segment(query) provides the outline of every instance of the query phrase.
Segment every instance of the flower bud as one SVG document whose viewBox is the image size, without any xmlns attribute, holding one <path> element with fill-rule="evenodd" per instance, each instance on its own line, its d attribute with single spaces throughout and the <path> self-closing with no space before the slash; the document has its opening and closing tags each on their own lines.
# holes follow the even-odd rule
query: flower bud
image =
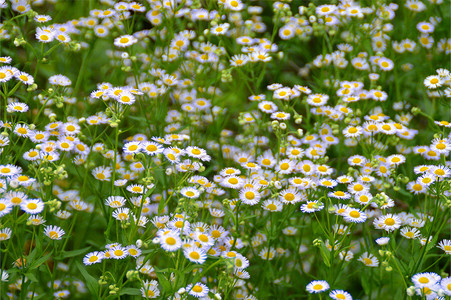
<svg viewBox="0 0 451 300">
<path fill-rule="evenodd" d="M 411 297 L 415 295 L 415 286 L 410 286 L 406 291 L 407 295 Z"/>
</svg>

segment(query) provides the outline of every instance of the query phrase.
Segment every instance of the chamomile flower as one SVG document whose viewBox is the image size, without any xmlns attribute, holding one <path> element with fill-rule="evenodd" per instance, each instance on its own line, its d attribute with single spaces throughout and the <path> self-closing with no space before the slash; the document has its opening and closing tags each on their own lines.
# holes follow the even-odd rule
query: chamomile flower
<svg viewBox="0 0 451 300">
<path fill-rule="evenodd" d="M 435 28 L 434 25 L 428 22 L 419 22 L 416 27 L 419 32 L 422 33 L 431 33 L 433 32 Z"/>
<path fill-rule="evenodd" d="M 334 290 L 329 293 L 329 297 L 330 297 L 335 300 L 351 300 L 353 299 L 350 293 L 347 292 L 343 290 Z"/>
<path fill-rule="evenodd" d="M 290 118 L 290 114 L 285 112 L 280 111 L 276 111 L 271 114 L 271 118 L 277 120 L 288 120 Z"/>
<path fill-rule="evenodd" d="M 46 226 L 44 230 L 44 234 L 48 237 L 53 240 L 61 240 L 65 232 L 63 229 L 57 226 Z"/>
<path fill-rule="evenodd" d="M 367 205 L 372 200 L 373 196 L 368 192 L 360 192 L 362 193 L 358 193 L 354 194 L 354 200 L 358 203 L 362 205 Z"/>
<path fill-rule="evenodd" d="M 13 207 L 13 206 L 10 201 L 7 200 L 3 198 L 0 198 L 0 218 L 6 215 L 12 211 Z"/>
<path fill-rule="evenodd" d="M 433 166 L 429 172 L 437 177 L 437 179 L 441 179 L 450 177 L 451 175 L 451 170 L 449 167 L 440 165 L 436 165 L 438 166 Z"/>
<path fill-rule="evenodd" d="M 200 195 L 200 193 L 196 188 L 192 187 L 185 187 L 181 189 L 180 194 L 187 198 L 194 199 L 198 198 Z"/>
<path fill-rule="evenodd" d="M 404 163 L 406 160 L 405 156 L 398 154 L 393 154 L 395 155 L 391 155 L 386 158 L 387 162 L 388 163 L 393 166 L 393 165 L 397 166 Z"/>
<path fill-rule="evenodd" d="M 344 214 L 344 220 L 348 222 L 357 223 L 362 223 L 366 221 L 367 217 L 366 213 L 363 212 L 358 209 L 354 208 L 347 208 Z"/>
<path fill-rule="evenodd" d="M 393 61 L 387 58 L 383 57 L 378 60 L 378 64 L 381 70 L 385 71 L 389 71 L 393 69 L 394 65 Z M 381 101 L 385 101 L 383 100 L 378 100 Z"/>
<path fill-rule="evenodd" d="M 97 180 L 102 181 L 109 181 L 111 177 L 112 172 L 111 168 L 107 167 L 100 166 L 92 170 L 92 174 Z"/>
<path fill-rule="evenodd" d="M 54 33 L 50 31 L 47 30 L 43 30 L 39 28 L 38 27 L 35 36 L 38 41 L 45 43 L 49 43 L 53 41 L 54 39 Z"/>
<path fill-rule="evenodd" d="M 252 61 L 257 62 L 257 61 L 268 62 L 272 60 L 272 58 L 269 54 L 268 52 L 264 51 L 255 51 L 251 53 L 251 57 Z"/>
<path fill-rule="evenodd" d="M 283 205 L 281 201 L 275 200 L 267 199 L 269 200 L 265 200 L 262 204 L 262 208 L 268 211 L 273 212 L 278 212 L 282 210 L 283 209 Z"/>
<path fill-rule="evenodd" d="M 360 182 L 356 182 L 354 183 L 353 183 L 348 186 L 348 190 L 351 194 L 355 194 L 364 192 L 368 192 L 369 190 L 369 189 L 368 185 L 365 184 Z"/>
<path fill-rule="evenodd" d="M 357 259 L 360 261 L 366 266 L 369 267 L 375 267 L 379 266 L 379 260 L 373 255 L 367 252 L 365 252 Z"/>
<path fill-rule="evenodd" d="M 56 40 L 57 40 L 62 43 L 65 44 L 69 43 L 71 40 L 70 36 L 66 33 L 62 32 L 55 32 L 54 36 Z"/>
<path fill-rule="evenodd" d="M 63 86 L 67 86 L 71 85 L 72 82 L 71 81 L 69 78 L 63 75 L 59 74 L 55 75 L 53 75 L 49 77 L 49 83 L 53 85 Z"/>
<path fill-rule="evenodd" d="M 121 221 L 125 221 L 129 220 L 130 216 L 130 212 L 128 208 L 124 208 L 120 207 L 120 208 L 115 209 L 112 214 L 113 217 L 117 220 Z"/>
<path fill-rule="evenodd" d="M 141 143 L 141 150 L 148 155 L 153 155 L 151 156 L 161 153 L 163 153 L 164 149 L 163 146 L 162 146 L 158 143 L 150 141 L 145 142 Z"/>
<path fill-rule="evenodd" d="M 333 13 L 337 10 L 337 6 L 333 5 L 321 5 L 316 7 L 316 14 L 320 16 L 326 16 Z"/>
<path fill-rule="evenodd" d="M 9 56 L 2 56 L 4 57 L 0 57 L 0 63 L 10 64 L 12 62 L 12 58 Z"/>
<path fill-rule="evenodd" d="M 260 193 L 257 190 L 257 189 L 249 187 L 247 187 L 240 190 L 239 197 L 242 202 L 249 205 L 254 205 L 258 203 L 261 197 Z"/>
<path fill-rule="evenodd" d="M 230 62 L 231 66 L 238 67 L 240 67 L 248 63 L 249 61 L 249 56 L 244 54 L 239 54 L 231 57 Z"/>
<path fill-rule="evenodd" d="M 295 190 L 297 189 L 290 188 L 280 192 L 279 196 L 279 200 L 283 203 L 286 204 L 294 204 L 300 202 L 302 199 L 303 198 L 299 191 Z"/>
<path fill-rule="evenodd" d="M 445 277 L 447 278 L 442 278 L 442 280 L 440 282 L 440 286 L 442 289 L 445 295 L 450 296 L 451 296 L 451 277 Z"/>
<path fill-rule="evenodd" d="M 317 280 L 310 282 L 306 287 L 307 292 L 312 293 L 320 293 L 328 290 L 330 286 L 329 285 L 327 282 L 328 281 L 320 280 Z"/>
<path fill-rule="evenodd" d="M 408 239 L 414 239 L 420 236 L 421 235 L 419 230 L 415 228 L 404 227 L 400 230 L 400 234 L 404 237 Z"/>
<path fill-rule="evenodd" d="M 424 84 L 427 88 L 432 89 L 434 89 L 442 86 L 444 82 L 443 78 L 437 75 L 433 75 L 426 77 L 424 80 Z"/>
<path fill-rule="evenodd" d="M 24 72 L 19 72 L 15 74 L 14 73 L 15 78 L 22 82 L 23 83 L 27 85 L 32 85 L 34 82 L 34 78 L 30 75 Z"/>
<path fill-rule="evenodd" d="M 12 232 L 10 228 L 7 227 L 0 230 L 0 242 L 3 241 L 10 239 L 11 237 Z"/>
<path fill-rule="evenodd" d="M 126 201 L 126 200 L 124 197 L 120 196 L 110 196 L 105 200 L 105 204 L 110 207 L 113 208 L 119 208 L 124 206 Z"/>
<path fill-rule="evenodd" d="M 0 177 L 11 177 L 18 174 L 22 172 L 22 170 L 17 167 L 16 166 L 11 164 L 6 164 L 8 165 L 0 165 Z"/>
<path fill-rule="evenodd" d="M 83 259 L 83 263 L 86 265 L 90 265 L 94 264 L 99 263 L 104 259 L 104 254 L 103 252 L 95 251 L 96 252 L 87 253 Z"/>
<path fill-rule="evenodd" d="M 151 284 L 147 284 L 149 283 L 146 281 L 144 283 L 144 287 L 141 287 L 140 289 L 142 297 L 146 298 L 144 299 L 149 299 L 157 298 L 160 294 L 160 292 L 156 284 L 155 285 Z M 141 266 L 140 269 L 139 267 L 141 273 L 143 269 Z M 147 273 L 150 274 L 150 272 Z"/>
<path fill-rule="evenodd" d="M 272 260 L 276 257 L 276 253 L 277 253 L 274 248 L 271 247 L 271 248 L 264 247 L 259 253 L 260 258 L 264 260 Z"/>
<path fill-rule="evenodd" d="M 134 44 L 138 41 L 134 36 L 130 35 L 124 35 L 119 37 L 114 40 L 114 45 L 118 47 L 126 47 L 130 46 Z"/>
<path fill-rule="evenodd" d="M 324 178 L 320 180 L 319 180 L 318 184 L 325 187 L 331 188 L 335 187 L 338 183 L 334 180 L 329 178 Z"/>
<path fill-rule="evenodd" d="M 284 159 L 280 161 L 275 170 L 281 174 L 290 174 L 294 169 L 295 164 L 294 163 L 292 160 L 288 159 Z"/>
<path fill-rule="evenodd" d="M 41 213 L 44 209 L 44 203 L 42 200 L 38 199 L 29 199 L 20 203 L 20 208 L 25 212 L 28 214 L 37 214 Z"/>
<path fill-rule="evenodd" d="M 425 273 L 420 273 L 413 275 L 411 279 L 415 286 L 420 288 L 425 287 L 430 287 L 440 282 L 441 278 L 438 274 L 432 272 L 429 272 Z"/>
<path fill-rule="evenodd" d="M 179 234 L 171 231 L 168 232 L 160 235 L 160 244 L 163 249 L 170 252 L 176 251 L 182 246 L 182 242 L 180 238 Z"/>
<path fill-rule="evenodd" d="M 445 240 L 443 240 L 439 242 L 437 247 L 444 251 L 446 255 L 451 255 L 451 240 L 443 239 Z"/>
<path fill-rule="evenodd" d="M 310 88 L 306 87 L 307 86 L 294 85 L 294 89 L 295 89 L 299 91 L 304 94 L 308 95 L 312 92 Z"/>
<path fill-rule="evenodd" d="M 328 195 L 330 197 L 338 199 L 350 199 L 351 197 L 351 195 L 349 193 L 341 191 L 336 191 L 332 192 L 329 192 Z"/>
<path fill-rule="evenodd" d="M 4 282 L 8 282 L 9 274 L 7 271 L 3 270 L 0 269 L 0 281 Z"/>
<path fill-rule="evenodd" d="M 213 26 L 210 30 L 210 32 L 214 35 L 225 35 L 227 32 L 230 26 L 230 24 L 228 23 L 223 23 Z"/>
<path fill-rule="evenodd" d="M 363 132 L 363 128 L 359 126 L 355 126 L 351 125 L 349 126 L 347 126 L 342 132 L 345 137 L 352 137 L 352 138 L 360 136 Z"/>
<path fill-rule="evenodd" d="M 142 251 L 135 245 L 130 245 L 125 248 L 127 249 L 125 249 L 128 255 L 134 257 L 139 257 L 141 255 Z"/>
<path fill-rule="evenodd" d="M 423 194 L 427 192 L 427 190 L 426 185 L 422 184 L 418 182 L 412 181 L 413 182 L 409 182 L 406 187 L 409 191 L 417 195 L 418 194 Z"/>
<path fill-rule="evenodd" d="M 324 207 L 324 205 L 319 203 L 318 201 L 309 201 L 305 204 L 302 204 L 300 208 L 301 211 L 305 213 L 311 213 L 322 210 Z"/>
<path fill-rule="evenodd" d="M 382 246 L 387 245 L 390 240 L 390 238 L 388 237 L 382 237 L 375 240 L 375 241 L 378 245 Z"/>
<path fill-rule="evenodd" d="M 382 216 L 375 219 L 373 223 L 376 229 L 383 229 L 388 232 L 394 231 L 400 227 L 402 223 L 400 218 L 397 216 L 392 214 L 388 214 L 383 216 Z"/>
<path fill-rule="evenodd" d="M 125 247 L 122 247 L 121 245 L 118 245 L 111 247 L 108 251 L 111 258 L 116 259 L 124 259 L 127 255 L 128 257 L 128 253 Z"/>
<path fill-rule="evenodd" d="M 310 94 L 307 99 L 307 103 L 313 106 L 322 106 L 326 104 L 329 98 L 329 96 L 324 94 Z"/>
<path fill-rule="evenodd" d="M 118 102 L 125 105 L 129 105 L 133 104 L 136 100 L 135 95 L 133 94 L 129 91 L 123 91 L 119 93 L 115 98 Z"/>
<path fill-rule="evenodd" d="M 244 182 L 245 181 L 241 178 L 235 175 L 231 175 L 233 176 L 228 176 L 223 179 L 221 183 L 222 186 L 229 188 L 235 189 L 239 189 L 243 186 Z"/>
<path fill-rule="evenodd" d="M 12 102 L 14 103 L 9 103 L 7 107 L 7 111 L 10 112 L 27 112 L 29 108 L 25 103 L 19 102 Z"/>
<path fill-rule="evenodd" d="M 207 253 L 203 250 L 199 248 L 195 247 L 189 247 L 191 248 L 184 249 L 184 256 L 189 260 L 197 264 L 202 264 L 206 261 L 207 257 Z"/>
<path fill-rule="evenodd" d="M 437 138 L 438 139 L 434 139 L 431 144 L 430 149 L 437 152 L 441 154 L 446 154 L 450 152 L 451 150 L 451 141 L 449 140 Z"/>
<path fill-rule="evenodd" d="M 6 82 L 10 80 L 13 76 L 14 75 L 10 72 L 8 67 L 0 67 L 0 82 Z"/>
<path fill-rule="evenodd" d="M 198 282 L 194 284 L 190 284 L 186 287 L 186 291 L 188 291 L 188 294 L 197 298 L 201 298 L 207 296 L 209 291 L 209 288 L 205 285 L 199 282 Z M 233 1 L 235 0 L 231 0 Z"/>
</svg>

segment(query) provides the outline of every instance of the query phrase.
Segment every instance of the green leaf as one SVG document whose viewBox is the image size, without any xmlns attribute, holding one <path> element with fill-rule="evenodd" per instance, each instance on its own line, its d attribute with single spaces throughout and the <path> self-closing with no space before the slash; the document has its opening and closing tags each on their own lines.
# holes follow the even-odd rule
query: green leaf
<svg viewBox="0 0 451 300">
<path fill-rule="evenodd" d="M 67 258 L 77 256 L 84 253 L 88 251 L 91 247 L 86 247 L 82 249 L 80 249 L 69 251 L 64 251 L 64 253 L 60 256 L 63 258 Z"/>
<path fill-rule="evenodd" d="M 169 281 L 163 274 L 159 269 L 156 273 L 158 278 L 159 284 L 161 284 L 162 287 L 165 292 L 170 292 L 172 290 L 171 285 Z"/>
<path fill-rule="evenodd" d="M 367 295 L 369 294 L 370 288 L 369 276 L 368 275 L 366 272 L 361 272 L 361 277 L 360 275 L 361 281 L 361 283 L 364 290 Z"/>
<path fill-rule="evenodd" d="M 432 249 L 433 249 L 436 244 L 438 239 L 438 235 L 434 236 L 433 238 L 427 245 L 425 253 L 426 254 Z"/>
<path fill-rule="evenodd" d="M 31 272 L 27 272 L 26 274 L 25 272 L 25 276 L 30 280 L 34 282 L 39 282 L 39 281 L 35 275 Z"/>
<path fill-rule="evenodd" d="M 321 242 L 320 251 L 320 253 L 323 259 L 323 261 L 326 266 L 330 268 L 331 267 L 330 263 L 329 259 L 330 260 L 329 256 L 330 252 L 325 245 L 324 242 Z"/>
<path fill-rule="evenodd" d="M 48 254 L 35 261 L 30 264 L 30 270 L 36 269 L 37 268 L 45 262 L 51 257 L 52 253 L 48 253 Z"/>
<path fill-rule="evenodd" d="M 99 287 L 98 281 L 91 275 L 86 271 L 85 266 L 82 265 L 80 261 L 76 261 L 76 265 L 80 272 L 82 274 L 86 281 L 87 286 L 92 296 L 93 295 L 98 295 L 98 291 Z"/>
<path fill-rule="evenodd" d="M 122 290 L 121 288 L 119 295 L 140 295 L 141 293 L 140 289 L 134 288 L 123 288 Z"/>
</svg>

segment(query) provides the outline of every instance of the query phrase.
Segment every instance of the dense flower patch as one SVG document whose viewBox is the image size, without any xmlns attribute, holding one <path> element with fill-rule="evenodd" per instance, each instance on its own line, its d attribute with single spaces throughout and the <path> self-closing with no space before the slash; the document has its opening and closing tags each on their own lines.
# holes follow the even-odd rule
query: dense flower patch
<svg viewBox="0 0 451 300">
<path fill-rule="evenodd" d="M 112 1 L 0 0 L 0 299 L 194 299 L 451 299 L 450 255 L 451 129 L 450 19 L 451 4 L 441 0 L 373 1 L 313 1 L 306 7 L 304 1 L 182 0 Z"/>
</svg>

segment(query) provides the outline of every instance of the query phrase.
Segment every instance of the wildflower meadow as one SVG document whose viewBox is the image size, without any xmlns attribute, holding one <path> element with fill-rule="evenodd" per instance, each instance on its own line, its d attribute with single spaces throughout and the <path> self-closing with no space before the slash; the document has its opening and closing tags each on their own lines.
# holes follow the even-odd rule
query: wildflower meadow
<svg viewBox="0 0 451 300">
<path fill-rule="evenodd" d="M 451 300 L 451 72 L 451 0 L 279 0 L 0 0 L 0 299 L 284 299 L 384 300 L 399 299 Z"/>
</svg>

